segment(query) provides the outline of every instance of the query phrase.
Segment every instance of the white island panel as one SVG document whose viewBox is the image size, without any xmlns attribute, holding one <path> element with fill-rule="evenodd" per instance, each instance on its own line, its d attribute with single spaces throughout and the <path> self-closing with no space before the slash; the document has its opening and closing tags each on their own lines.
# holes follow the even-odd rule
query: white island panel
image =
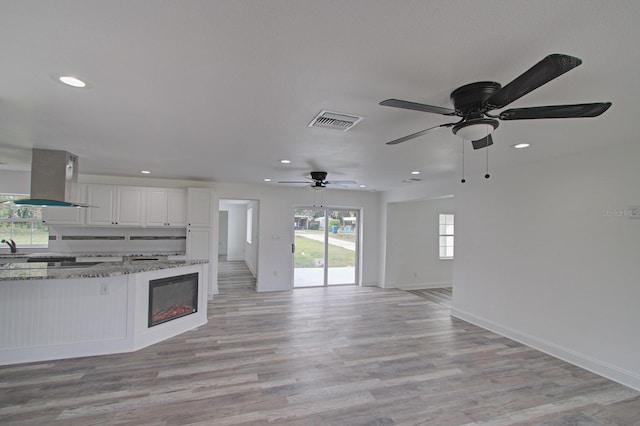
<svg viewBox="0 0 640 426">
<path fill-rule="evenodd" d="M 126 351 L 128 305 L 127 276 L 94 279 L 42 280 L 24 280 L 0 283 L 0 364 L 5 364 L 66 357 L 65 353 L 73 353 L 75 357 L 98 353 Z M 106 294 L 101 294 L 101 289 L 106 289 Z"/>
</svg>

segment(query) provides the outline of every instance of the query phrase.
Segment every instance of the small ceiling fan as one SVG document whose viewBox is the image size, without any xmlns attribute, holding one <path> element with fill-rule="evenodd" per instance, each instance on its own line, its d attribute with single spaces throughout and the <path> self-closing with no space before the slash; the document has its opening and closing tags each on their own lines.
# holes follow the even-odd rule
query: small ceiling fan
<svg viewBox="0 0 640 426">
<path fill-rule="evenodd" d="M 390 99 L 380 102 L 380 105 L 432 113 L 448 116 L 459 116 L 461 120 L 432 127 L 389 142 L 388 145 L 395 145 L 421 136 L 434 129 L 451 127 L 454 134 L 465 140 L 470 140 L 475 150 L 493 145 L 491 133 L 499 126 L 499 120 L 516 120 L 562 118 L 596 117 L 602 114 L 611 106 L 611 102 L 517 108 L 505 110 L 496 115 L 490 114 L 490 111 L 503 108 L 523 96 L 581 64 L 581 59 L 561 54 L 550 54 L 528 70 L 503 87 L 498 82 L 478 82 L 465 85 L 454 90 L 450 96 L 454 108 L 439 107 L 397 99 Z"/>
<path fill-rule="evenodd" d="M 356 182 L 351 180 L 335 181 L 326 181 L 327 172 L 323 171 L 312 171 L 307 181 L 280 181 L 277 183 L 290 184 L 306 184 L 312 188 L 319 190 L 326 188 L 328 184 L 329 185 L 345 187 L 348 185 L 356 184 Z"/>
</svg>

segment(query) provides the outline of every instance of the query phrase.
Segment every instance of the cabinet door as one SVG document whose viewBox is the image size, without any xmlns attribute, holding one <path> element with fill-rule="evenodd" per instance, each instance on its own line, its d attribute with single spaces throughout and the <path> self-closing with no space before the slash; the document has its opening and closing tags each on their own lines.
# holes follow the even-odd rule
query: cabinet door
<svg viewBox="0 0 640 426">
<path fill-rule="evenodd" d="M 144 192 L 144 188 L 140 187 L 129 187 L 126 186 L 117 188 L 117 207 L 116 224 L 126 226 L 143 226 L 144 210 L 144 200 L 143 196 Z"/>
<path fill-rule="evenodd" d="M 44 223 L 50 225 L 81 225 L 83 212 L 81 208 L 47 206 L 42 213 Z"/>
<path fill-rule="evenodd" d="M 167 226 L 168 220 L 167 216 L 168 200 L 168 191 L 163 188 L 147 188 L 146 226 Z"/>
<path fill-rule="evenodd" d="M 60 207 L 48 206 L 42 211 L 43 222 L 48 225 L 83 225 L 86 209 L 87 208 Z M 78 200 L 82 203 L 86 203 L 86 185 L 80 185 L 79 190 L 79 195 Z"/>
<path fill-rule="evenodd" d="M 182 227 L 186 226 L 186 214 L 187 192 L 185 189 L 169 189 L 167 193 L 167 198 L 168 202 L 167 207 L 167 222 L 169 226 Z"/>
<path fill-rule="evenodd" d="M 189 228 L 187 231 L 187 259 L 192 260 L 210 260 L 211 229 L 207 228 Z"/>
<path fill-rule="evenodd" d="M 210 227 L 212 223 L 211 205 L 212 201 L 212 193 L 210 189 L 204 188 L 188 188 L 188 196 L 187 225 L 192 226 Z"/>
<path fill-rule="evenodd" d="M 113 213 L 115 205 L 115 199 L 116 187 L 109 185 L 88 185 L 87 203 L 93 207 L 88 208 L 86 219 L 87 225 L 114 225 L 114 217 Z"/>
</svg>

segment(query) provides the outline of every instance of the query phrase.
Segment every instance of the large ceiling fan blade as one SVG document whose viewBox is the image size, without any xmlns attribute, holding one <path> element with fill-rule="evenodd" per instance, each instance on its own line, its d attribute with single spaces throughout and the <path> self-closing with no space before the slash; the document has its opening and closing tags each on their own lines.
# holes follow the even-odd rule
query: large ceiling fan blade
<svg viewBox="0 0 640 426">
<path fill-rule="evenodd" d="M 578 104 L 570 105 L 546 106 L 523 108 L 518 108 L 506 110 L 500 113 L 499 118 L 502 120 L 514 120 L 537 119 L 560 118 L 596 117 L 602 114 L 612 105 L 611 102 L 603 102 L 601 103 Z"/>
<path fill-rule="evenodd" d="M 474 149 L 479 149 L 487 147 L 493 144 L 492 136 L 490 134 L 483 138 L 478 140 L 472 141 L 472 145 Z"/>
<path fill-rule="evenodd" d="M 279 181 L 276 183 L 289 184 L 306 184 L 313 183 L 310 181 Z"/>
<path fill-rule="evenodd" d="M 357 182 L 350 180 L 333 180 L 332 181 L 328 181 L 324 182 L 327 184 L 334 185 L 352 185 L 357 184 Z"/>
<path fill-rule="evenodd" d="M 504 107 L 528 93 L 547 83 L 583 63 L 579 58 L 561 54 L 551 54 L 539 62 L 492 95 L 486 101 L 489 106 L 493 109 L 498 109 Z"/>
<path fill-rule="evenodd" d="M 451 116 L 455 115 L 455 111 L 449 108 L 428 105 L 414 102 L 395 99 L 388 99 L 379 103 L 379 105 L 412 110 L 432 113 L 444 115 Z"/>
<path fill-rule="evenodd" d="M 421 136 L 433 130 L 440 128 L 449 127 L 453 126 L 458 123 L 446 123 L 444 124 L 438 125 L 418 132 L 386 143 L 388 145 L 394 145 L 413 139 Z"/>
</svg>

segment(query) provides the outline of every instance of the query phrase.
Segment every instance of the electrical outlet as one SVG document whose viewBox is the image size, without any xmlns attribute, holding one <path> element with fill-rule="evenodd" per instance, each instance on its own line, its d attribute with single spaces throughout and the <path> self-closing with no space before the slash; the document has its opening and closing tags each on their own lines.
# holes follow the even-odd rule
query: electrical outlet
<svg viewBox="0 0 640 426">
<path fill-rule="evenodd" d="M 104 283 L 100 284 L 100 295 L 109 295 L 110 293 L 110 289 L 108 284 Z"/>
</svg>

